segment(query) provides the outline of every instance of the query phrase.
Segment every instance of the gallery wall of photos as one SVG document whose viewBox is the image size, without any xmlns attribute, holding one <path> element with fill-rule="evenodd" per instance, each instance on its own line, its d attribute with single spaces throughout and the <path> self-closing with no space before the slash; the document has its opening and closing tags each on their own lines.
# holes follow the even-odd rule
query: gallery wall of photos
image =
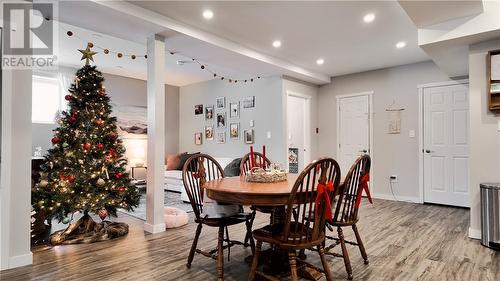
<svg viewBox="0 0 500 281">
<path fill-rule="evenodd" d="M 253 123 L 251 127 L 241 131 L 239 119 L 240 119 L 240 110 L 250 109 L 255 107 L 255 96 L 248 96 L 241 101 L 231 102 L 226 104 L 226 97 L 217 97 L 214 105 L 208 105 L 198 104 L 194 106 L 194 115 L 204 115 L 205 126 L 204 127 L 204 132 L 194 132 L 194 141 L 196 145 L 202 145 L 203 141 L 215 141 L 218 143 L 222 144 L 226 143 L 226 135 L 230 139 L 227 141 L 242 141 L 247 144 L 251 144 L 254 143 L 254 134 Z"/>
</svg>

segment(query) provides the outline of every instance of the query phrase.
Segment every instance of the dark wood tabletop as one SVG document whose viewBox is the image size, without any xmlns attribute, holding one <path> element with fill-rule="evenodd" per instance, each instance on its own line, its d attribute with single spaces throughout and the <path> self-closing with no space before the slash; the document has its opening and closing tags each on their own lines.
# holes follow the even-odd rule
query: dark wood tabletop
<svg viewBox="0 0 500 281">
<path fill-rule="evenodd" d="M 290 193 L 299 174 L 288 174 L 288 180 L 284 181 L 272 183 L 265 183 L 247 182 L 244 176 L 228 177 L 206 182 L 204 186 L 207 197 L 211 199 L 222 203 L 226 203 L 246 205 L 272 206 L 281 205 L 285 205 L 289 199 Z"/>
</svg>

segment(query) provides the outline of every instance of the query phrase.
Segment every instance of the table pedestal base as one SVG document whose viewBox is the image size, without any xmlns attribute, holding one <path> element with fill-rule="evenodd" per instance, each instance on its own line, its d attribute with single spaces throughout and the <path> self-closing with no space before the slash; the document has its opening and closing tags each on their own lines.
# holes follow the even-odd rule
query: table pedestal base
<svg viewBox="0 0 500 281">
<path fill-rule="evenodd" d="M 259 258 L 259 265 L 262 265 L 262 272 L 266 275 L 267 279 L 274 279 L 279 280 L 283 277 L 290 275 L 290 270 L 288 254 L 286 251 L 278 249 L 269 248 L 261 252 Z M 307 280 L 319 280 L 324 276 L 323 270 L 299 258 L 297 260 L 297 272 L 298 276 Z M 249 256 L 244 260 L 251 265 L 254 256 Z M 265 279 L 256 274 L 256 280 L 263 280 Z"/>
</svg>

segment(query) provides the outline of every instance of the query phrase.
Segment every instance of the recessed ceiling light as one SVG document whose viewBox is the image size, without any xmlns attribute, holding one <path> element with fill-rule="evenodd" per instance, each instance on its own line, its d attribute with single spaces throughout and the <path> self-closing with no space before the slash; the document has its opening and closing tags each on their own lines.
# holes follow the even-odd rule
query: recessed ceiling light
<svg viewBox="0 0 500 281">
<path fill-rule="evenodd" d="M 277 40 L 275 40 L 275 42 L 274 40 L 272 44 L 273 46 L 273 47 L 277 48 L 281 47 L 281 41 Z"/>
<path fill-rule="evenodd" d="M 204 15 L 202 16 L 206 19 L 212 19 L 214 15 L 212 11 L 210 10 L 204 10 L 202 15 Z"/>
<path fill-rule="evenodd" d="M 396 44 L 396 48 L 400 49 L 405 47 L 406 46 L 406 42 L 402 41 L 401 41 Z"/>
<path fill-rule="evenodd" d="M 366 14 L 363 18 L 363 21 L 366 23 L 370 23 L 374 21 L 375 17 L 376 16 L 372 13 L 370 13 Z"/>
<path fill-rule="evenodd" d="M 319 65 L 323 65 L 324 63 L 324 59 L 320 58 L 316 60 L 316 63 Z"/>
</svg>

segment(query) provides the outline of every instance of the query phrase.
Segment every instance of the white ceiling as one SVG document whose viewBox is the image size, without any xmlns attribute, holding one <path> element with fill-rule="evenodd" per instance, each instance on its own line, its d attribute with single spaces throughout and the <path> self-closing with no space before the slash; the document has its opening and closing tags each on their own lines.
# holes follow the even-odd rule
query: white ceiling
<svg viewBox="0 0 500 281">
<path fill-rule="evenodd" d="M 358 72 L 427 60 L 429 59 L 419 48 L 417 42 L 417 28 L 396 1 L 369 1 L 309 2 L 280 1 L 276 2 L 258 1 L 244 2 L 240 1 L 230 2 L 190 2 L 138 1 L 129 1 L 136 5 L 200 29 L 241 44 L 264 54 L 288 61 L 305 68 L 332 76 Z M 368 12 L 375 13 L 376 19 L 370 24 L 363 23 L 362 17 Z M 214 18 L 208 22 L 201 15 L 203 10 L 208 8 L 214 12 Z M 280 39 L 283 43 L 281 48 L 276 49 L 271 46 L 273 39 Z M 407 47 L 398 51 L 394 45 L 399 41 L 407 41 Z M 316 65 L 315 60 L 320 57 L 325 58 L 325 64 L 321 66 Z"/>
<path fill-rule="evenodd" d="M 59 17 L 60 21 L 84 28 L 85 38 L 93 38 L 95 45 L 105 45 L 125 53 L 145 51 L 146 38 L 156 33 L 162 33 L 166 38 L 167 48 L 198 59 L 223 75 L 239 78 L 254 76 L 288 75 L 299 79 L 308 80 L 306 75 L 301 75 L 296 69 L 318 73 L 315 77 L 327 77 L 429 60 L 417 45 L 417 29 L 396 1 L 366 2 L 180 2 L 150 1 L 133 2 L 138 12 L 125 14 L 107 7 L 111 2 L 66 1 L 59 4 Z M 193 29 L 213 35 L 254 51 L 258 55 L 251 56 L 173 31 L 147 19 L 141 19 L 139 11 L 147 9 L 161 16 L 180 22 Z M 185 57 L 167 55 L 167 83 L 179 86 L 211 79 L 211 75 L 194 64 L 176 65 L 175 61 Z M 98 66 L 105 72 L 143 79 L 147 76 L 145 60 L 116 59 L 98 54 L 96 58 Z M 75 49 L 83 44 L 61 34 L 62 64 L 79 65 L 79 54 Z M 260 55 L 291 63 L 290 68 L 264 60 L 254 59 Z M 215 16 L 211 21 L 204 20 L 200 15 L 205 8 L 213 9 Z M 376 14 L 376 20 L 370 24 L 365 24 L 361 19 L 368 11 Z M 275 49 L 270 45 L 273 39 L 279 39 L 284 43 L 280 49 Z M 395 43 L 402 40 L 407 42 L 407 48 L 395 49 Z M 326 60 L 322 67 L 314 63 L 319 56 Z M 325 79 L 312 79 L 308 81 L 322 84 Z M 100 33 L 103 37 L 94 37 L 94 33 Z"/>
<path fill-rule="evenodd" d="M 483 0 L 437 1 L 418 1 L 398 0 L 402 7 L 415 24 L 416 26 L 420 28 L 441 23 L 458 18 L 476 15 L 483 12 Z"/>
</svg>

